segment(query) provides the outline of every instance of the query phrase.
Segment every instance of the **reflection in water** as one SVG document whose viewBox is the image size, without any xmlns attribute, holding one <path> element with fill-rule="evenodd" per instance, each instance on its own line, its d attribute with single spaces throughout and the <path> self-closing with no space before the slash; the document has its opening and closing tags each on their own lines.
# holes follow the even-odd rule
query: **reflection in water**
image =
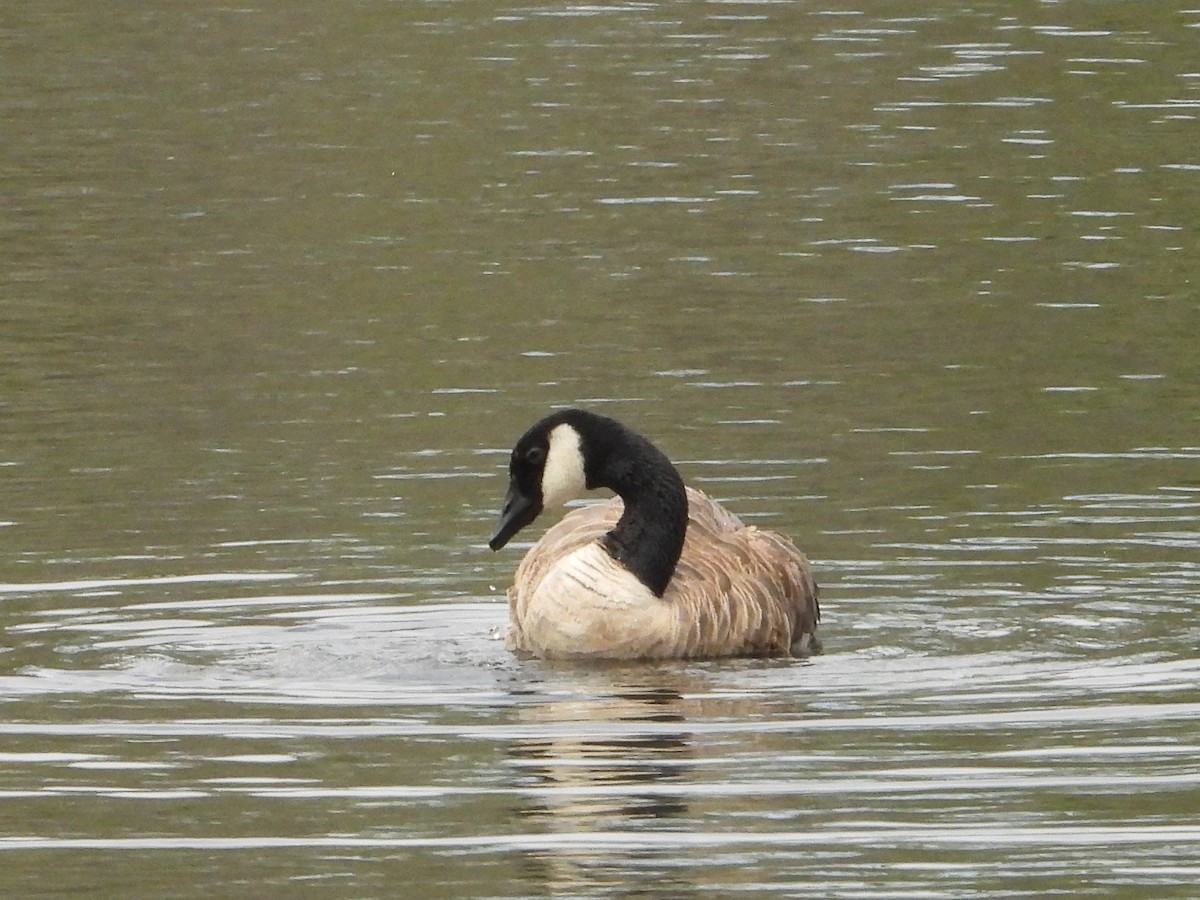
<svg viewBox="0 0 1200 900">
<path fill-rule="evenodd" d="M 681 790 L 662 791 L 655 788 L 685 783 L 694 766 L 694 736 L 688 729 L 688 717 L 682 692 L 684 679 L 654 670 L 615 680 L 610 690 L 585 698 L 549 699 L 518 707 L 518 716 L 523 723 L 558 726 L 552 736 L 518 739 L 510 746 L 511 762 L 524 786 L 544 789 L 521 792 L 520 816 L 556 834 L 680 829 L 689 818 L 689 802 Z M 658 868 L 664 850 L 618 848 L 600 843 L 592 850 L 548 847 L 528 856 L 531 877 L 552 891 L 577 889 L 629 869 Z M 693 886 L 680 881 L 677 868 L 656 877 L 656 890 L 676 894 Z M 678 723 L 678 730 L 663 730 L 663 723 Z M 638 727 L 653 722 L 651 730 Z"/>
</svg>

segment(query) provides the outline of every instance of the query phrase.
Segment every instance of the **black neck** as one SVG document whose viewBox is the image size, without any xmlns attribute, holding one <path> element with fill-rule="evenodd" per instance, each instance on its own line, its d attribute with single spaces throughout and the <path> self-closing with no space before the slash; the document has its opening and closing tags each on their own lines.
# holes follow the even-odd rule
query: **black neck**
<svg viewBox="0 0 1200 900">
<path fill-rule="evenodd" d="M 624 511 L 616 526 L 603 537 L 603 545 L 610 556 L 628 569 L 657 596 L 661 597 L 667 588 L 681 554 L 687 527 L 687 497 L 682 479 L 667 457 L 645 438 L 618 425 L 619 430 L 604 428 L 589 450 L 598 456 L 597 464 L 589 469 L 589 487 L 608 487 L 617 493 L 624 501 Z"/>
</svg>

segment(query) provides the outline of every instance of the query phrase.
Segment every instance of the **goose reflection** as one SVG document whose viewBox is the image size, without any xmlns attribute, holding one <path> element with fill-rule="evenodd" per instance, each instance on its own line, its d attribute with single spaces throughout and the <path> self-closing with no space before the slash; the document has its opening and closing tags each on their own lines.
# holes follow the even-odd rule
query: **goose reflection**
<svg viewBox="0 0 1200 900">
<path fill-rule="evenodd" d="M 522 708 L 522 722 L 562 725 L 561 733 L 516 741 L 512 749 L 512 765 L 525 774 L 527 785 L 548 789 L 534 794 L 539 800 L 521 812 L 527 817 L 559 824 L 570 822 L 596 830 L 626 825 L 629 819 L 665 818 L 683 813 L 686 806 L 671 792 L 654 791 L 638 792 L 638 787 L 680 782 L 691 767 L 691 741 L 680 706 L 683 695 L 669 688 L 625 687 L 607 696 L 546 702 Z M 662 727 L 677 723 L 678 728 Z"/>
<path fill-rule="evenodd" d="M 516 812 L 536 832 L 567 835 L 586 833 L 597 837 L 586 849 L 549 846 L 527 857 L 531 878 L 550 890 L 577 889 L 623 874 L 644 877 L 652 870 L 659 888 L 669 888 L 672 896 L 686 895 L 695 887 L 682 877 L 680 868 L 655 849 L 630 850 L 628 840 L 612 845 L 611 836 L 650 831 L 684 830 L 690 827 L 688 783 L 696 766 L 687 697 L 698 687 L 692 680 L 652 672 L 606 681 L 597 672 L 568 697 L 543 696 L 518 706 L 520 724 L 530 726 L 528 735 L 512 741 L 510 762 L 516 773 L 522 805 Z"/>
</svg>

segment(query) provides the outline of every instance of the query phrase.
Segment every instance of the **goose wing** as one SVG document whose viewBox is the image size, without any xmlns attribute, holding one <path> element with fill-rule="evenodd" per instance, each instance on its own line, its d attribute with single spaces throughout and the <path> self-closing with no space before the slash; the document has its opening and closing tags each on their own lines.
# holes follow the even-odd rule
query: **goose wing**
<svg viewBox="0 0 1200 900">
<path fill-rule="evenodd" d="M 819 619 L 818 591 L 807 559 L 785 535 L 746 526 L 738 518 L 697 490 L 689 489 L 689 527 L 679 564 L 663 599 L 677 608 L 680 644 L 679 656 L 780 655 L 811 652 Z"/>
</svg>

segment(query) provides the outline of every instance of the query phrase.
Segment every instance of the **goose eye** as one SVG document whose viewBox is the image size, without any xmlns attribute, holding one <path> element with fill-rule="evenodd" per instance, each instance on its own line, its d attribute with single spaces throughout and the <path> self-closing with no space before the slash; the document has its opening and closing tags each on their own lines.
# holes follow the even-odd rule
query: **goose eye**
<svg viewBox="0 0 1200 900">
<path fill-rule="evenodd" d="M 526 453 L 526 459 L 529 464 L 534 465 L 539 465 L 543 460 L 546 452 L 539 446 L 533 446 Z"/>
</svg>

